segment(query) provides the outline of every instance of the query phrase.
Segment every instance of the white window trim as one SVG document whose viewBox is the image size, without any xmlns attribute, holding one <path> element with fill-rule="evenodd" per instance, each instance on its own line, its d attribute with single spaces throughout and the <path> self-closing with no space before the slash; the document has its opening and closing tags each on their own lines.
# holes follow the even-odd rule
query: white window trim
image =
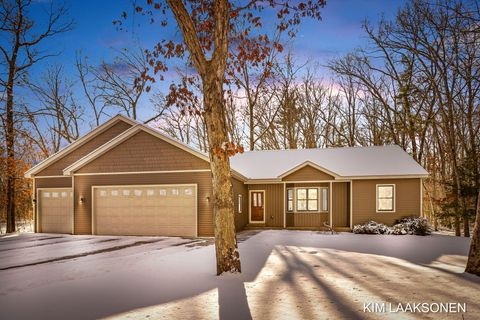
<svg viewBox="0 0 480 320">
<path fill-rule="evenodd" d="M 375 199 L 376 205 L 376 213 L 395 213 L 396 211 L 396 185 L 391 183 L 386 183 L 382 184 L 376 184 L 376 195 Z M 383 186 L 389 186 L 393 187 L 393 210 L 379 210 L 378 207 L 379 207 L 378 188 Z"/>
<path fill-rule="evenodd" d="M 238 194 L 237 199 L 238 203 L 237 205 L 237 209 L 238 213 L 242 213 L 243 205 L 243 196 L 242 194 Z"/>
<path fill-rule="evenodd" d="M 320 211 L 320 201 L 319 197 L 320 193 L 319 191 L 319 187 L 295 187 L 294 196 L 294 213 L 320 213 L 323 211 Z M 304 190 L 313 189 L 317 189 L 317 210 L 298 210 L 297 205 L 297 190 L 300 189 L 306 189 Z M 307 195 L 307 208 L 308 206 L 308 193 Z"/>
</svg>

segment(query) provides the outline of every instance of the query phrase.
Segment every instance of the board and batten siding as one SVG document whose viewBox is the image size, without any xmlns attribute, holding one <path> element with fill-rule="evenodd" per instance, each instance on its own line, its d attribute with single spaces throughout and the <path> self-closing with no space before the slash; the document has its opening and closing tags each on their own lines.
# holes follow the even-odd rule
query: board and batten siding
<svg viewBox="0 0 480 320">
<path fill-rule="evenodd" d="M 115 172 L 155 171 L 187 170 L 210 169 L 210 164 L 206 161 L 194 155 L 154 136 L 144 131 L 140 131 L 121 143 L 84 166 L 78 169 L 76 173 Z"/>
<path fill-rule="evenodd" d="M 336 182 L 332 184 L 332 227 L 349 227 L 350 214 L 349 205 L 350 200 L 349 189 L 349 182 Z"/>
<path fill-rule="evenodd" d="M 49 166 L 38 173 L 34 176 L 52 176 L 63 175 L 63 169 L 64 169 L 78 160 L 107 142 L 120 134 L 131 127 L 133 125 L 120 120 L 90 140 L 86 142 L 79 147 L 64 156 L 53 163 Z"/>
<path fill-rule="evenodd" d="M 249 220 L 248 213 L 249 215 L 248 189 L 246 185 L 241 181 L 235 178 L 231 178 L 234 196 L 234 201 L 235 209 L 234 207 L 235 221 L 236 232 L 243 230 L 246 225 L 248 224 Z M 240 193 L 242 196 L 242 211 L 240 214 L 239 210 L 238 203 L 238 196 Z"/>
<path fill-rule="evenodd" d="M 284 186 L 280 183 L 281 184 L 252 184 L 248 185 L 248 190 L 265 190 L 265 212 L 264 210 L 265 218 L 265 227 L 283 227 L 284 223 L 284 196 L 283 191 Z M 249 210 L 250 202 L 249 198 L 248 203 L 247 210 Z"/>
<path fill-rule="evenodd" d="M 294 172 L 286 176 L 281 180 L 285 181 L 311 181 L 328 180 L 332 180 L 335 178 L 334 177 L 309 165 L 304 166 L 306 167 L 301 168 Z"/>
<path fill-rule="evenodd" d="M 92 186 L 104 186 L 113 185 L 117 186 L 126 185 L 151 185 L 174 184 L 196 184 L 198 195 L 197 203 L 198 225 L 198 236 L 213 236 L 213 224 L 212 181 L 211 172 L 192 172 L 190 173 L 153 173 L 137 174 L 103 175 L 95 175 L 75 176 L 74 183 L 74 218 L 75 234 L 91 234 L 92 218 Z M 80 197 L 83 197 L 84 202 L 80 205 Z"/>
<path fill-rule="evenodd" d="M 421 193 L 420 184 L 420 179 L 416 178 L 409 179 L 397 179 L 353 180 L 352 184 L 353 206 L 353 225 L 365 223 L 371 220 L 389 225 L 392 225 L 398 219 L 409 216 L 420 216 L 420 197 Z M 376 184 L 395 184 L 395 212 L 376 212 Z"/>
<path fill-rule="evenodd" d="M 308 228 L 317 229 L 324 226 L 324 222 L 329 223 L 329 212 L 286 212 L 286 226 L 292 228 Z M 329 188 L 329 183 L 286 183 L 286 189 L 293 188 L 318 188 L 322 187 Z M 319 208 L 321 204 L 321 192 L 318 193 L 319 199 Z M 329 199 L 329 193 L 328 196 Z"/>
</svg>

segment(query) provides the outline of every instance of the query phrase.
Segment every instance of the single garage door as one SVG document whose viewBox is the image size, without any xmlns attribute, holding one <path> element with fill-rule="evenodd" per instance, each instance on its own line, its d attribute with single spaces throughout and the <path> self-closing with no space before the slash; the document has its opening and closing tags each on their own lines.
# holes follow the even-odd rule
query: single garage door
<svg viewBox="0 0 480 320">
<path fill-rule="evenodd" d="M 37 200 L 39 224 L 38 225 L 40 232 L 49 233 L 73 233 L 73 211 L 72 188 L 38 188 Z"/>
<path fill-rule="evenodd" d="M 93 186 L 93 233 L 101 235 L 144 235 L 153 236 L 157 235 L 168 236 L 197 236 L 197 191 L 196 185 L 144 185 L 140 186 Z"/>
</svg>

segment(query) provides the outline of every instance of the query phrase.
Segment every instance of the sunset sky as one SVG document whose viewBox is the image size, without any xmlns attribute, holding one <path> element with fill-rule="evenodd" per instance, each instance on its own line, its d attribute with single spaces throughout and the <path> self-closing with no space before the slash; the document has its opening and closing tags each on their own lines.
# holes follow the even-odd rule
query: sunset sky
<svg viewBox="0 0 480 320">
<path fill-rule="evenodd" d="M 107 0 L 98 1 L 86 0 L 68 0 L 64 2 L 69 9 L 70 15 L 75 21 L 75 27 L 73 31 L 57 36 L 44 42 L 43 49 L 62 53 L 36 65 L 31 71 L 33 77 L 38 76 L 49 64 L 59 64 L 63 66 L 67 75 L 73 80 L 77 80 L 74 66 L 76 53 L 80 51 L 89 58 L 91 63 L 98 64 L 102 61 L 110 62 L 114 56 L 114 48 L 118 49 L 131 47 L 134 43 L 139 43 L 145 48 L 151 48 L 158 40 L 162 39 L 162 29 L 144 25 L 141 31 L 137 33 L 117 31 L 111 22 L 119 18 L 123 10 L 131 13 L 132 7 L 130 1 Z M 330 59 L 340 56 L 351 51 L 357 47 L 366 45 L 366 39 L 361 27 L 362 22 L 366 19 L 375 24 L 383 16 L 387 19 L 393 18 L 402 1 L 358 0 L 330 0 L 323 10 L 322 22 L 307 20 L 300 26 L 300 31 L 291 48 L 293 54 L 297 60 L 302 61 L 308 60 L 324 64 Z M 33 18 L 39 20 L 45 16 L 45 11 L 48 7 L 48 1 L 38 0 L 34 7 Z M 140 114 L 141 120 L 149 117 L 154 112 L 149 107 L 148 98 L 144 97 Z M 162 84 L 158 84 L 157 90 L 163 90 L 169 83 L 168 79 Z M 326 73 L 318 77 L 329 77 Z"/>
</svg>

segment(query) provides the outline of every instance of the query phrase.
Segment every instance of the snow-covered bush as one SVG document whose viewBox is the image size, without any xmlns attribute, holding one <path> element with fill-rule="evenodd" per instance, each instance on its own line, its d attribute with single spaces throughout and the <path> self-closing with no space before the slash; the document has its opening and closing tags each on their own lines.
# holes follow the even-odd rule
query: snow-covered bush
<svg viewBox="0 0 480 320">
<path fill-rule="evenodd" d="M 398 220 L 396 223 L 396 225 L 400 224 L 404 226 L 408 233 L 408 234 L 412 234 L 419 235 L 423 236 L 431 234 L 431 227 L 426 218 L 422 217 L 409 217 Z"/>
<path fill-rule="evenodd" d="M 387 233 L 389 228 L 385 225 L 374 221 L 370 221 L 365 224 L 361 225 L 355 225 L 353 229 L 353 233 L 360 234 L 385 234 Z"/>
<path fill-rule="evenodd" d="M 426 218 L 420 217 L 409 217 L 398 220 L 391 228 L 381 223 L 378 223 L 374 221 L 370 221 L 364 224 L 360 225 L 355 225 L 353 228 L 353 233 L 360 234 L 382 234 L 401 235 L 410 234 L 419 235 L 423 236 L 431 234 L 431 228 Z"/>
</svg>

